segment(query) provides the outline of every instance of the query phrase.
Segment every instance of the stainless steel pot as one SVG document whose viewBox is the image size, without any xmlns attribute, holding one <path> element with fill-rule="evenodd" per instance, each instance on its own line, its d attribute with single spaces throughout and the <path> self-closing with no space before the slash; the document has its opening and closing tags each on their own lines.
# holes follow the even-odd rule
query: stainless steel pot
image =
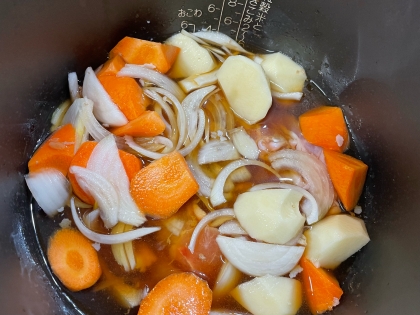
<svg viewBox="0 0 420 315">
<path fill-rule="evenodd" d="M 345 292 L 341 305 L 332 314 L 366 314 L 374 315 L 417 314 L 420 310 L 420 247 L 419 210 L 420 168 L 418 164 L 420 153 L 420 106 L 418 106 L 420 79 L 420 2 L 412 0 L 335 1 L 331 0 L 188 0 L 182 1 L 100 0 L 34 0 L 30 1 L 4 0 L 0 3 L 0 128 L 1 132 L 0 207 L 2 213 L 0 221 L 0 314 L 81 314 L 74 305 L 88 304 L 83 293 L 69 295 L 58 287 L 47 268 L 36 239 L 43 231 L 35 232 L 30 206 L 30 198 L 22 177 L 27 171 L 26 163 L 38 140 L 46 136 L 52 110 L 67 97 L 66 74 L 76 70 L 81 76 L 86 67 L 99 65 L 116 42 L 125 35 L 157 40 L 163 39 L 183 27 L 191 30 L 205 28 L 218 29 L 231 35 L 252 50 L 281 51 L 292 56 L 306 68 L 309 77 L 323 89 L 332 103 L 342 106 L 353 132 L 355 143 L 363 159 L 370 167 L 364 198 L 363 213 L 372 241 L 340 269 L 339 276 Z M 80 310 L 88 314 L 107 314 L 106 301 L 97 301 Z M 42 214 L 34 210 L 35 220 L 43 220 Z"/>
</svg>

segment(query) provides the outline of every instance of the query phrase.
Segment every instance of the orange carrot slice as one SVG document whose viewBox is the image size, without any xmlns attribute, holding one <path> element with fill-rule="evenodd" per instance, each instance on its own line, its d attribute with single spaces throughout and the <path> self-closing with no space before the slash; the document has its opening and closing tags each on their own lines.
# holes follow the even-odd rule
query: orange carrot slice
<svg viewBox="0 0 420 315">
<path fill-rule="evenodd" d="M 152 137 L 161 134 L 165 129 L 165 125 L 162 119 L 156 112 L 152 111 L 146 111 L 138 117 L 125 125 L 120 127 L 111 128 L 110 131 L 117 136 L 121 136 L 128 135 L 136 137 Z"/>
<path fill-rule="evenodd" d="M 133 78 L 125 77 L 118 77 L 111 75 L 103 75 L 98 77 L 100 82 L 106 91 L 110 96 L 112 100 L 118 107 L 122 111 L 129 121 L 134 119 L 141 115 L 149 104 L 151 100 L 145 96 L 141 87 Z"/>
<path fill-rule="evenodd" d="M 75 134 L 75 130 L 71 124 L 67 124 L 54 132 L 36 151 L 28 163 L 29 173 L 35 172 L 45 168 L 54 168 L 62 172 L 65 177 L 67 175 L 70 163 L 74 154 Z"/>
<path fill-rule="evenodd" d="M 91 154 L 98 142 L 91 141 L 87 141 L 82 144 L 71 161 L 70 166 L 75 166 L 86 167 Z M 140 160 L 135 156 L 131 154 L 121 150 L 119 150 L 119 155 L 124 167 L 128 177 L 130 181 L 141 168 L 142 164 Z M 85 203 L 93 205 L 95 202 L 94 198 L 85 192 L 79 185 L 74 174 L 70 173 L 69 172 L 68 177 L 73 189 L 73 193 L 78 197 Z"/>
<path fill-rule="evenodd" d="M 98 280 L 101 275 L 101 269 L 96 251 L 89 240 L 78 231 L 74 229 L 60 229 L 50 239 L 47 254 L 49 262 L 54 273 L 67 288 L 73 291 L 79 291 L 91 287 Z"/>
<path fill-rule="evenodd" d="M 302 277 L 305 295 L 312 314 L 320 314 L 329 310 L 338 304 L 343 292 L 336 279 L 332 274 L 321 268 L 316 268 L 307 258 L 302 258 L 300 264 L 303 269 L 302 273 Z"/>
<path fill-rule="evenodd" d="M 174 314 L 181 315 L 208 315 L 211 309 L 212 297 L 212 293 L 206 282 L 195 275 L 191 273 L 177 273 L 168 276 L 160 281 L 156 285 L 144 299 L 141 303 L 139 308 L 138 315 L 170 315 Z"/>
<path fill-rule="evenodd" d="M 300 115 L 299 120 L 300 125 L 303 136 L 308 142 L 326 149 L 342 152 L 347 148 L 349 141 L 349 137 L 347 128 L 342 111 L 339 107 L 325 106 L 321 106 Z"/>
<path fill-rule="evenodd" d="M 124 60 L 128 63 L 141 65 L 146 64 L 153 64 L 158 72 L 165 73 L 169 70 L 175 61 L 180 51 L 178 47 L 170 45 L 152 42 L 130 37 L 125 37 L 111 50 L 109 54 L 111 58 L 116 55 L 121 55 Z"/>
<path fill-rule="evenodd" d="M 138 172 L 131 182 L 130 189 L 131 194 L 138 206 L 144 213 L 153 217 L 162 218 L 167 218 L 173 214 L 191 197 L 198 191 L 199 187 L 184 158 L 179 152 L 175 151 L 153 162 Z"/>
<path fill-rule="evenodd" d="M 119 55 L 115 55 L 106 62 L 105 62 L 100 70 L 97 74 L 97 78 L 105 75 L 109 75 L 116 76 L 117 73 L 125 66 L 125 62 L 121 56 Z"/>
<path fill-rule="evenodd" d="M 346 210 L 352 210 L 356 205 L 362 192 L 366 177 L 368 166 L 363 162 L 348 155 L 328 150 L 324 150 L 324 155 L 327 168 L 329 174 L 334 187 L 342 203 Z"/>
</svg>

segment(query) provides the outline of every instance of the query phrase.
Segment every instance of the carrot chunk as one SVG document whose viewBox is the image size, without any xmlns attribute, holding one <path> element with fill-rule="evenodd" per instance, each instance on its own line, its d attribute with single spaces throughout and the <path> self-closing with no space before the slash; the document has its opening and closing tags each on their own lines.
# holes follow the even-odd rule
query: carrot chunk
<svg viewBox="0 0 420 315">
<path fill-rule="evenodd" d="M 347 148 L 349 141 L 349 135 L 342 111 L 339 107 L 321 106 L 300 115 L 299 120 L 300 125 L 303 136 L 308 142 L 326 149 L 342 152 Z"/>
<path fill-rule="evenodd" d="M 167 218 L 173 214 L 191 197 L 198 191 L 199 187 L 184 158 L 179 152 L 175 151 L 153 162 L 139 171 L 131 182 L 130 188 L 131 194 L 138 206 L 144 213 L 153 217 L 162 218 Z"/>
<path fill-rule="evenodd" d="M 208 315 L 211 309 L 212 297 L 212 293 L 206 282 L 195 275 L 191 273 L 177 273 L 168 276 L 160 281 L 156 285 L 144 299 L 141 303 L 139 308 L 138 315 L 169 315 L 173 314 L 182 315 L 187 315 L 191 314 L 200 315 Z"/>
<path fill-rule="evenodd" d="M 71 124 L 67 124 L 54 132 L 36 151 L 28 163 L 29 173 L 38 171 L 44 168 L 54 168 L 62 172 L 65 177 L 67 175 L 70 163 L 74 154 L 75 134 L 75 130 Z"/>
<path fill-rule="evenodd" d="M 305 295 L 311 312 L 313 314 L 320 314 L 332 309 L 332 308 L 338 304 L 343 292 L 336 279 L 332 274 L 321 268 L 316 268 L 308 259 L 304 258 L 300 262 L 302 269 L 303 267 L 302 277 Z"/>
<path fill-rule="evenodd" d="M 143 90 L 139 84 L 133 78 L 125 77 L 119 77 L 111 75 L 103 75 L 98 77 L 100 82 L 113 101 L 123 113 L 129 121 L 134 119 L 141 115 L 146 109 L 150 102 L 150 99 L 143 94 Z"/>
<path fill-rule="evenodd" d="M 117 136 L 121 136 L 128 135 L 136 137 L 152 137 L 161 134 L 165 129 L 165 125 L 162 119 L 156 112 L 152 111 L 146 111 L 136 118 L 125 125 L 124 126 L 111 128 L 110 131 Z"/>
<path fill-rule="evenodd" d="M 91 141 L 87 141 L 82 144 L 71 161 L 70 166 L 75 166 L 86 167 L 92 152 L 97 144 L 97 142 Z M 135 156 L 131 154 L 121 150 L 119 150 L 119 156 L 121 160 L 127 175 L 130 181 L 139 170 L 141 169 L 142 165 L 141 161 Z M 77 182 L 75 175 L 69 172 L 68 176 L 71 186 L 72 184 L 73 193 L 78 197 L 84 202 L 88 204 L 94 204 L 95 200 L 81 188 Z"/>
<path fill-rule="evenodd" d="M 128 63 L 141 65 L 146 64 L 153 64 L 158 72 L 165 73 L 169 70 L 175 61 L 180 51 L 178 47 L 170 45 L 152 42 L 130 37 L 125 37 L 111 50 L 109 54 L 111 58 L 117 55 L 121 55 L 124 60 Z"/>
<path fill-rule="evenodd" d="M 342 203 L 346 210 L 352 210 L 356 205 L 363 189 L 368 167 L 365 163 L 348 155 L 328 150 L 324 150 L 324 155 L 327 168 L 329 174 L 334 187 Z"/>
<path fill-rule="evenodd" d="M 47 254 L 48 260 L 54 273 L 67 288 L 73 291 L 79 291 L 91 287 L 101 276 L 101 269 L 96 251 L 89 240 L 78 231 L 74 229 L 66 229 L 58 230 L 50 239 Z"/>
<path fill-rule="evenodd" d="M 97 78 L 105 75 L 109 75 L 116 76 L 119 71 L 125 66 L 125 62 L 121 56 L 119 55 L 115 55 L 106 62 L 105 62 L 100 70 L 97 74 Z"/>
</svg>

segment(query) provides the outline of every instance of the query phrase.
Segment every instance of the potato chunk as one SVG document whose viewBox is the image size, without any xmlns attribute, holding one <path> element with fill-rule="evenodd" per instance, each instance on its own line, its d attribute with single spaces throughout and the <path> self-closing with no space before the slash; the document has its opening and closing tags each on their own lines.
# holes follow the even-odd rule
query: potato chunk
<svg viewBox="0 0 420 315">
<path fill-rule="evenodd" d="M 260 56 L 263 60 L 261 64 L 271 83 L 271 89 L 284 93 L 298 92 L 302 92 L 305 80 L 307 79 L 305 71 L 303 67 L 294 62 L 291 58 L 281 53 L 277 52 L 277 53 L 262 55 Z"/>
<path fill-rule="evenodd" d="M 181 50 L 169 74 L 169 76 L 176 79 L 181 78 L 185 78 L 193 75 L 197 75 L 211 71 L 217 66 L 210 52 L 206 49 L 202 47 L 194 40 L 180 33 L 178 33 L 168 39 L 165 43 L 174 46 L 179 47 Z"/>
<path fill-rule="evenodd" d="M 223 90 L 230 105 L 235 114 L 250 124 L 254 124 L 265 117 L 272 103 L 272 98 L 269 83 L 261 66 L 247 57 L 239 56 L 231 56 L 227 58 L 218 71 L 217 76 L 220 85 Z"/>
<path fill-rule="evenodd" d="M 235 300 L 239 302 L 242 306 L 255 315 L 292 315 L 297 313 L 302 303 L 302 294 L 301 283 L 297 280 L 284 277 L 280 277 L 269 275 L 255 278 L 252 280 L 241 284 L 234 289 L 231 293 Z"/>
<path fill-rule="evenodd" d="M 339 264 L 355 253 L 368 243 L 370 239 L 366 230 L 365 224 L 361 219 L 344 214 L 332 215 L 325 218 L 313 225 L 311 229 L 307 230 L 304 234 L 307 240 L 307 246 L 304 255 L 318 267 L 330 269 L 336 268 Z"/>
<path fill-rule="evenodd" d="M 250 236 L 258 240 L 270 243 L 281 244 L 285 244 L 296 236 L 302 229 L 306 218 L 299 212 L 299 202 L 303 195 L 294 190 L 288 189 L 268 189 L 263 190 L 242 193 L 237 199 L 234 205 L 235 216 L 241 225 Z"/>
</svg>

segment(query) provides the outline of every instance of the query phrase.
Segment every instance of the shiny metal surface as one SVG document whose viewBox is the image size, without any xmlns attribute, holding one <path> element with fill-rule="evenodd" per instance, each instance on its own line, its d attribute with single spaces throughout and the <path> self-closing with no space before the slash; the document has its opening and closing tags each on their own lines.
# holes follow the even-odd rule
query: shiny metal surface
<svg viewBox="0 0 420 315">
<path fill-rule="evenodd" d="M 246 43 L 250 49 L 279 50 L 287 54 L 293 53 L 296 60 L 303 64 L 309 76 L 325 91 L 332 102 L 343 107 L 363 158 L 370 166 L 363 213 L 372 241 L 348 263 L 341 266 L 340 279 L 344 284 L 345 295 L 340 307 L 331 313 L 342 315 L 369 314 L 374 315 L 417 314 L 420 309 L 420 231 L 418 224 L 420 217 L 418 194 L 420 187 L 420 168 L 417 160 L 420 155 L 420 108 L 419 104 L 420 68 L 420 2 L 412 0 L 335 1 L 331 0 L 273 0 L 262 31 L 256 36 L 248 35 Z M 29 197 L 22 175 L 26 172 L 26 163 L 38 140 L 47 134 L 49 119 L 53 108 L 68 96 L 66 81 L 67 72 L 76 70 L 80 76 L 86 67 L 99 65 L 117 40 L 126 35 L 159 40 L 178 30 L 184 18 L 178 16 L 180 8 L 189 9 L 209 1 L 81 0 L 77 1 L 53 0 L 14 1 L 4 0 L 0 4 L 0 189 L 2 196 L 0 200 L 0 294 L 1 314 L 80 314 L 54 283 L 40 254 L 31 220 Z M 208 23 L 209 16 L 188 20 L 196 25 Z M 80 295 L 75 295 L 76 302 L 81 299 Z M 89 314 L 95 311 L 86 309 Z"/>
</svg>

